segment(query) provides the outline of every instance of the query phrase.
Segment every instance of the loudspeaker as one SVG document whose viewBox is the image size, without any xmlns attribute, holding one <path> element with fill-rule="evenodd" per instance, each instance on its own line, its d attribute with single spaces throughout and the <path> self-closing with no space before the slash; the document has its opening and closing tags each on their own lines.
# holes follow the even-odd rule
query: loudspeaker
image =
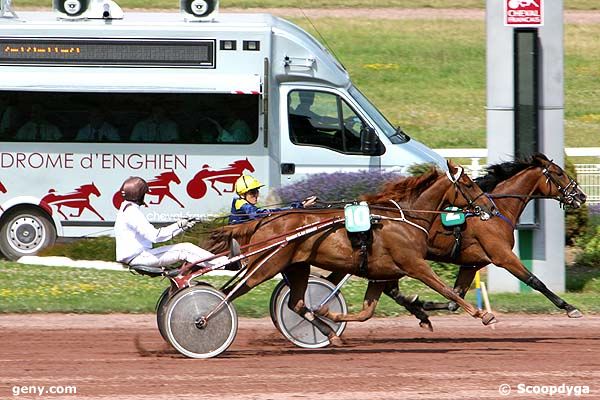
<svg viewBox="0 0 600 400">
<path fill-rule="evenodd" d="M 195 20 L 211 20 L 215 18 L 218 12 L 219 4 L 219 0 L 180 0 L 180 11 L 190 16 Z"/>
<path fill-rule="evenodd" d="M 84 18 L 95 19 L 119 19 L 123 18 L 123 10 L 112 0 L 53 0 L 53 9 L 59 16 L 59 18 L 68 19 L 80 19 Z"/>
<path fill-rule="evenodd" d="M 68 18 L 74 18 L 79 17 L 88 9 L 89 5 L 89 0 L 53 0 L 53 10 L 58 13 L 62 16 Z"/>
</svg>

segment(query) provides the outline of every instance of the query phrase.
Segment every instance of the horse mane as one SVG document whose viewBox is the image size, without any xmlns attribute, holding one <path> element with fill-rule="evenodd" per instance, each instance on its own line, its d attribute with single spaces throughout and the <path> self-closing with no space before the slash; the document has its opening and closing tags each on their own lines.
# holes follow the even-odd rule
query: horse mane
<svg viewBox="0 0 600 400">
<path fill-rule="evenodd" d="M 361 200 L 364 200 L 370 203 L 382 203 L 391 200 L 412 200 L 419 196 L 423 191 L 437 180 L 442 173 L 438 170 L 432 167 L 428 171 L 421 175 L 408 177 L 401 177 L 384 185 L 379 193 L 361 196 Z"/>
<path fill-rule="evenodd" d="M 477 185 L 481 188 L 483 192 L 492 192 L 496 186 L 503 181 L 530 167 L 543 167 L 545 162 L 549 162 L 548 158 L 543 153 L 536 153 L 528 157 L 519 158 L 513 161 L 506 162 L 490 165 L 486 169 L 487 175 L 474 179 Z"/>
<path fill-rule="evenodd" d="M 74 193 L 78 193 L 83 192 L 88 188 L 91 188 L 96 186 L 92 183 L 88 183 L 90 184 L 84 184 L 80 186 L 74 190 Z"/>
<path fill-rule="evenodd" d="M 158 175 L 154 177 L 156 178 L 162 178 L 169 175 L 174 174 L 174 171 L 166 171 L 161 173 Z"/>
</svg>

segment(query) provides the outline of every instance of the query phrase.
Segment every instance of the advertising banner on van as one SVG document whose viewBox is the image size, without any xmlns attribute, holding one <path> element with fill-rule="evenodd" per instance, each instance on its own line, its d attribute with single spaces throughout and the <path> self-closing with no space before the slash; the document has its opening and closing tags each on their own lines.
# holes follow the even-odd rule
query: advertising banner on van
<svg viewBox="0 0 600 400">
<path fill-rule="evenodd" d="M 543 0 L 504 0 L 504 22 L 505 26 L 524 27 L 534 27 L 543 25 Z"/>
<path fill-rule="evenodd" d="M 153 153 L 84 153 L 66 152 L 62 153 L 28 152 L 0 152 L 0 213 L 20 202 L 37 205 L 49 215 L 70 226 L 85 221 L 89 227 L 92 222 L 112 221 L 123 200 L 120 190 L 121 183 L 129 176 L 139 176 L 146 180 L 149 186 L 144 211 L 151 222 L 167 222 L 186 216 L 226 214 L 235 196 L 234 186 L 237 179 L 243 174 L 254 174 L 267 183 L 262 160 L 255 157 L 251 159 L 243 156 L 208 156 L 187 154 Z"/>
</svg>

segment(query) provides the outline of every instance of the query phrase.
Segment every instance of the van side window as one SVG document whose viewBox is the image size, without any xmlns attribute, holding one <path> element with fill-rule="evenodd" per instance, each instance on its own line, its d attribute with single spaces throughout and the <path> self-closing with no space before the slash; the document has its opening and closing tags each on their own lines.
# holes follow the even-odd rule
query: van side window
<svg viewBox="0 0 600 400">
<path fill-rule="evenodd" d="M 317 91 L 295 90 L 288 94 L 288 115 L 290 138 L 293 143 L 299 145 L 310 145 L 328 148 L 335 151 L 352 154 L 364 154 L 361 150 L 361 134 L 364 130 L 365 124 L 362 120 L 346 102 L 335 94 Z"/>
<path fill-rule="evenodd" d="M 218 93 L 211 94 L 191 93 L 115 93 L 93 92 L 41 92 L 27 91 L 13 92 L 0 90 L 0 141 L 15 142 L 32 142 L 149 143 L 214 144 L 225 145 L 256 143 L 259 130 L 259 112 L 260 96 L 255 94 L 240 94 Z"/>
</svg>

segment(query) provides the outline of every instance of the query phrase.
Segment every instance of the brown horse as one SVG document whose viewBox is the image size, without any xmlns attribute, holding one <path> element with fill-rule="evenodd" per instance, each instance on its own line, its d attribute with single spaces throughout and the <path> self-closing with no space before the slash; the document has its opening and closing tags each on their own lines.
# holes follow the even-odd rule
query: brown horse
<svg viewBox="0 0 600 400">
<path fill-rule="evenodd" d="M 497 214 L 487 222 L 476 218 L 467 218 L 466 223 L 462 230 L 460 244 L 457 252 L 453 250 L 458 241 L 453 234 L 442 226 L 440 218 L 436 218 L 429 231 L 429 243 L 427 259 L 436 261 L 467 265 L 460 267 L 454 290 L 463 298 L 470 287 L 477 271 L 491 263 L 506 270 L 532 288 L 541 292 L 560 309 L 564 309 L 570 318 L 577 318 L 582 316 L 579 310 L 565 301 L 549 289 L 533 274 L 527 269 L 512 251 L 514 244 L 514 230 L 518 220 L 526 205 L 533 198 L 543 198 L 556 199 L 566 206 L 578 208 L 586 201 L 586 195 L 572 178 L 543 154 L 536 154 L 528 158 L 489 166 L 486 175 L 475 180 L 488 197 L 495 201 Z M 397 282 L 388 282 L 384 292 L 417 316 L 421 321 L 421 326 L 432 329 L 425 310 L 454 310 L 458 308 L 455 303 L 442 303 L 420 302 L 413 296 L 406 298 L 399 292 Z M 330 280 L 338 280 L 338 277 L 332 276 Z"/>
<path fill-rule="evenodd" d="M 467 207 L 471 209 L 478 208 L 475 201 L 484 209 L 493 210 L 493 204 L 461 169 L 449 162 L 449 172 L 445 173 L 435 170 L 421 176 L 401 179 L 396 182 L 388 183 L 371 208 L 378 211 L 372 231 L 372 240 L 367 252 L 368 270 L 361 271 L 362 258 L 358 251 L 353 247 L 343 224 L 343 210 L 299 210 L 276 215 L 238 225 L 229 226 L 216 231 L 205 245 L 210 251 L 218 252 L 232 235 L 242 243 L 250 243 L 242 247 L 251 251 L 272 242 L 302 227 L 322 221 L 339 220 L 330 228 L 286 243 L 275 251 L 250 257 L 248 270 L 240 283 L 226 289 L 232 300 L 244 294 L 257 285 L 284 271 L 290 283 L 290 296 L 288 307 L 312 323 L 335 344 L 339 339 L 328 325 L 304 305 L 304 297 L 311 265 L 335 272 L 367 276 L 371 280 L 365 307 L 375 305 L 384 286 L 381 281 L 398 279 L 406 275 L 418 279 L 448 299 L 456 302 L 475 318 L 481 318 L 484 324 L 495 323 L 494 315 L 476 309 L 461 298 L 436 275 L 426 262 L 428 231 L 438 212 L 448 204 Z M 405 209 L 397 206 L 400 201 Z"/>
</svg>

